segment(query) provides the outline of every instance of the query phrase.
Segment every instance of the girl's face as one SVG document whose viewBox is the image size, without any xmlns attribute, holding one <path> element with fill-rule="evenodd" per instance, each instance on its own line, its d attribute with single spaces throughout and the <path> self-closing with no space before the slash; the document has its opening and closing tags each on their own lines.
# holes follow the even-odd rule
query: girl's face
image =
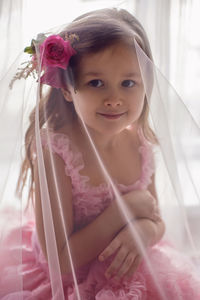
<svg viewBox="0 0 200 300">
<path fill-rule="evenodd" d="M 119 43 L 108 48 L 98 53 L 85 56 L 81 61 L 77 80 L 76 91 L 70 86 L 67 93 L 65 94 L 67 101 L 73 101 L 78 116 L 83 119 L 86 125 L 90 128 L 100 133 L 112 135 L 120 132 L 129 125 L 137 122 L 141 114 L 143 107 L 145 94 L 136 54 L 133 48 L 123 44 Z"/>
</svg>

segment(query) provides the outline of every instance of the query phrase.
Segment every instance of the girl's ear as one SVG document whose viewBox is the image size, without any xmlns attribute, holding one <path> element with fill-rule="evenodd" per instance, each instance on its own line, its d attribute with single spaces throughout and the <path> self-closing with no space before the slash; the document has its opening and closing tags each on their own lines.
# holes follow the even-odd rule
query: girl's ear
<svg viewBox="0 0 200 300">
<path fill-rule="evenodd" d="M 73 100 L 71 92 L 69 88 L 63 89 L 65 88 L 61 88 L 61 90 L 66 101 L 71 102 L 73 102 Z"/>
</svg>

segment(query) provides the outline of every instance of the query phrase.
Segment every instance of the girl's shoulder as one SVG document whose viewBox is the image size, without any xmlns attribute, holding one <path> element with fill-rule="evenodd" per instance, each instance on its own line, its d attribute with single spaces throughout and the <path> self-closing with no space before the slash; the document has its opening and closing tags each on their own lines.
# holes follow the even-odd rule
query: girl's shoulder
<svg viewBox="0 0 200 300">
<path fill-rule="evenodd" d="M 72 137 L 72 136 L 69 131 L 63 130 L 62 128 L 58 130 L 43 128 L 40 133 L 41 139 L 41 140 L 43 147 L 48 147 L 54 152 L 55 152 L 63 157 L 64 155 L 65 154 L 70 152 L 76 148 L 73 142 Z"/>
<path fill-rule="evenodd" d="M 73 138 L 73 133 L 68 130 L 62 128 L 58 130 L 55 131 L 55 130 L 43 128 L 41 131 L 41 142 L 43 147 L 54 154 L 58 155 L 63 161 L 65 165 L 67 174 L 72 172 L 72 170 L 75 170 L 81 168 L 83 164 L 82 156 Z"/>
</svg>

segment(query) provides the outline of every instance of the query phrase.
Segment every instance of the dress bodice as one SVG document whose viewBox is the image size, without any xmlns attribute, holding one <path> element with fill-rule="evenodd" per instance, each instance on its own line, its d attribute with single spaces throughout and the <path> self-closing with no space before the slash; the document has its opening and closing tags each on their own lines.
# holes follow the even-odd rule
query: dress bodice
<svg viewBox="0 0 200 300">
<path fill-rule="evenodd" d="M 50 139 L 52 151 L 61 157 L 65 164 L 65 171 L 67 176 L 70 176 L 72 184 L 72 189 L 75 229 L 80 228 L 86 225 L 96 218 L 110 203 L 113 200 L 114 196 L 112 189 L 108 183 L 103 183 L 97 186 L 93 186 L 90 182 L 90 177 L 80 174 L 80 170 L 84 169 L 84 163 L 82 154 L 66 134 L 50 132 Z M 138 180 L 129 185 L 125 185 L 114 181 L 120 193 L 125 194 L 133 190 L 145 190 L 151 182 L 151 178 L 154 171 L 154 165 L 152 145 L 146 140 L 140 129 L 138 133 L 140 141 L 140 145 L 138 150 L 141 156 L 141 174 Z M 42 134 L 42 142 L 43 146 L 47 145 L 47 141 L 46 134 Z"/>
</svg>

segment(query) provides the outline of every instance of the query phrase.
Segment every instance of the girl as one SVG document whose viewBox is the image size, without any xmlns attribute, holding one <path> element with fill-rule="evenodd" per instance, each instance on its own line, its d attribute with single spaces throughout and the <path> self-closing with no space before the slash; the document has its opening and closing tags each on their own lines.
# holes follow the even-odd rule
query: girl
<svg viewBox="0 0 200 300">
<path fill-rule="evenodd" d="M 26 51 L 32 54 L 32 59 L 21 72 L 16 74 L 15 79 L 26 77 L 32 72 L 37 71 L 40 88 L 38 92 L 39 102 L 30 117 L 30 124 L 25 136 L 26 156 L 22 166 L 18 184 L 18 193 L 22 193 L 30 173 L 31 182 L 28 197 L 33 200 L 35 220 L 25 224 L 22 228 L 23 248 L 16 244 L 16 231 L 12 230 L 8 238 L 5 238 L 2 249 L 4 260 L 1 264 L 0 298 L 5 299 L 136 299 L 200 299 L 199 280 L 189 264 L 180 263 L 179 255 L 165 242 L 161 240 L 164 234 L 165 226 L 159 212 L 154 176 L 153 149 L 158 143 L 156 136 L 150 127 L 148 119 L 149 109 L 141 65 L 138 59 L 138 49 L 142 49 L 147 57 L 152 60 L 149 44 L 143 29 L 137 20 L 125 10 L 105 9 L 92 12 L 79 17 L 58 34 L 46 36 L 40 35 Z M 22 251 L 22 261 L 16 261 L 15 251 Z M 15 281 L 18 276 L 23 280 L 20 287 Z M 149 79 L 150 86 L 149 93 L 152 91 L 153 81 Z M 4 259 L 9 255 L 9 260 Z"/>
</svg>

